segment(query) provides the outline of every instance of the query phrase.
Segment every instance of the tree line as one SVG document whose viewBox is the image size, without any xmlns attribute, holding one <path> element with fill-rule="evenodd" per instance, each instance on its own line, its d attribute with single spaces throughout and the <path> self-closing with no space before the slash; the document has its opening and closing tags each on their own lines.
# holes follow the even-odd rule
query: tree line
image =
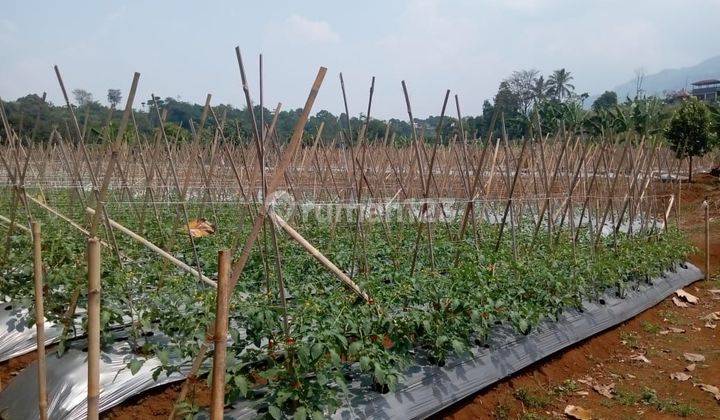
<svg viewBox="0 0 720 420">
<path fill-rule="evenodd" d="M 573 74 L 562 67 L 546 76 L 534 69 L 516 71 L 501 81 L 492 100 L 484 100 L 481 115 L 463 117 L 462 127 L 469 139 L 506 137 L 512 140 L 527 136 L 553 134 L 561 132 L 585 136 L 607 136 L 629 132 L 641 135 L 662 135 L 669 139 L 679 132 L 670 124 L 674 114 L 686 115 L 683 106 L 690 101 L 692 112 L 707 116 L 707 134 L 704 146 L 695 149 L 710 149 L 718 137 L 718 105 L 700 103 L 691 99 L 678 101 L 675 96 L 662 97 L 642 95 L 640 86 L 634 98 L 627 97 L 620 101 L 615 92 L 606 91 L 587 107 L 588 93 L 576 93 Z M 55 105 L 35 94 L 29 94 L 14 101 L 2 102 L 12 128 L 37 141 L 47 140 L 52 130 L 57 129 L 61 135 L 69 135 L 67 124 L 67 109 L 62 105 Z M 151 134 L 157 125 L 159 112 L 167 112 L 165 124 L 166 130 L 181 142 L 192 138 L 190 124 L 199 124 L 203 109 L 202 105 L 167 97 L 146 99 L 134 113 L 135 123 L 140 134 Z M 107 105 L 102 104 L 88 91 L 76 88 L 72 93 L 79 123 L 85 128 L 88 142 L 103 142 L 103 127 L 117 125 L 122 113 L 117 110 L 124 98 L 120 89 L 109 89 L 107 93 Z M 322 110 L 310 117 L 306 127 L 308 142 L 323 123 L 323 140 L 329 142 L 343 134 L 343 139 L 354 138 L 349 132 L 348 126 L 355 133 L 367 123 L 364 114 L 348 117 L 343 113 L 336 115 L 326 110 Z M 213 106 L 216 116 L 225 122 L 225 135 L 234 139 L 250 139 L 252 126 L 248 111 L 227 104 Z M 382 120 L 370 119 L 364 136 L 371 141 L 384 138 L 388 124 L 395 143 L 403 143 L 412 139 L 412 127 L 408 121 L 397 119 Z M 301 112 L 300 108 L 281 111 L 277 118 L 276 130 L 279 140 L 288 138 Z M 425 118 L 415 118 L 414 123 L 418 133 L 426 132 L 426 138 L 433 139 L 441 119 L 438 115 Z M 444 142 L 451 141 L 459 126 L 456 118 L 445 116 L 441 138 Z M 273 111 L 266 108 L 262 113 L 266 126 L 273 120 Z M 260 106 L 256 105 L 254 111 L 256 118 L 261 118 Z M 134 130 L 129 130 L 127 139 L 133 142 Z M 217 124 L 210 115 L 208 123 Z"/>
</svg>

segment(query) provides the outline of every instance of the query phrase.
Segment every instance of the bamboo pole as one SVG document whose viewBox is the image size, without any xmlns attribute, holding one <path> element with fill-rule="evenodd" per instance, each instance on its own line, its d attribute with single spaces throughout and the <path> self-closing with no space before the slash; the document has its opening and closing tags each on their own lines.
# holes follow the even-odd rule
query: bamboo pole
<svg viewBox="0 0 720 420">
<path fill-rule="evenodd" d="M 702 204 L 704 211 L 705 233 L 705 280 L 709 281 L 711 277 L 710 268 L 710 236 L 709 213 L 709 204 L 708 199 L 706 196 Z"/>
<path fill-rule="evenodd" d="M 230 253 L 226 250 L 221 250 L 218 254 L 218 285 L 216 303 L 216 313 L 215 322 L 214 345 L 213 372 L 211 394 L 211 420 L 219 420 L 223 419 L 226 352 L 228 325 L 229 299 L 230 291 L 228 281 L 230 265 Z"/>
<path fill-rule="evenodd" d="M 99 366 L 100 358 L 100 308 L 101 288 L 100 284 L 101 266 L 100 240 L 96 237 L 90 237 L 87 243 L 88 285 L 88 380 L 87 407 L 88 419 L 93 420 L 99 419 L 99 410 L 100 376 Z"/>
<path fill-rule="evenodd" d="M 8 224 L 8 228 L 11 226 L 18 228 L 27 233 L 31 233 L 31 230 L 26 227 L 26 226 L 19 224 L 16 222 L 14 222 L 2 215 L 0 215 L 0 221 L 4 222 L 4 223 Z"/>
<path fill-rule="evenodd" d="M 294 127 L 292 136 L 290 142 L 277 163 L 275 172 L 269 181 L 264 199 L 265 203 L 261 208 L 259 214 L 255 217 L 251 231 L 248 236 L 242 250 L 240 258 L 233 263 L 230 280 L 231 288 L 235 287 L 243 270 L 249 258 L 251 250 L 260 232 L 261 227 L 263 226 L 266 214 L 266 208 L 269 204 L 268 198 L 278 187 L 290 162 L 293 158 L 300 144 L 303 131 L 318 92 L 327 70 L 326 68 L 321 67 L 318 72 L 309 94 L 302 112 Z"/>
<path fill-rule="evenodd" d="M 373 303 L 372 299 L 349 277 L 303 237 L 289 225 L 271 209 L 269 209 L 268 214 L 276 224 L 284 230 L 307 251 L 324 266 L 328 269 L 339 279 L 343 282 L 354 292 L 368 303 Z"/>
<path fill-rule="evenodd" d="M 43 272 L 41 250 L 41 231 L 39 222 L 32 221 L 33 251 L 33 265 L 35 296 L 36 341 L 37 345 L 37 370 L 39 418 L 42 420 L 47 420 L 47 392 L 45 342 L 43 288 Z"/>
<path fill-rule="evenodd" d="M 151 242 L 129 229 L 122 225 L 112 219 L 108 219 L 109 224 L 114 228 L 117 229 L 128 236 L 144 245 L 177 267 L 201 279 L 205 283 L 213 287 L 217 287 L 216 282 L 208 278 L 191 267 L 174 257 L 170 254 Z M 95 210 L 89 207 L 84 210 L 89 214 L 94 216 Z"/>
</svg>

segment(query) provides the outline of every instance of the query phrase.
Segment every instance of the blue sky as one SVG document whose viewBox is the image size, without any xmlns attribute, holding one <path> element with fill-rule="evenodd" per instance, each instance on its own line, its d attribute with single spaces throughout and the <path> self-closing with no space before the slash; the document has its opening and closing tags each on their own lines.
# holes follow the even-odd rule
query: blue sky
<svg viewBox="0 0 720 420">
<path fill-rule="evenodd" d="M 153 94 L 202 103 L 207 92 L 213 93 L 213 103 L 244 104 L 234 49 L 239 44 L 249 73 L 253 96 L 257 102 L 257 54 L 264 53 L 266 107 L 272 108 L 281 101 L 284 109 L 301 107 L 319 65 L 329 69 L 315 108 L 338 112 L 343 108 L 337 73 L 344 72 L 351 115 L 365 111 L 370 78 L 376 76 L 376 94 L 373 104 L 373 116 L 406 118 L 400 80 L 408 83 L 415 116 L 438 115 L 446 88 L 459 95 L 464 115 L 481 113 L 483 100 L 492 97 L 500 81 L 514 70 L 535 67 L 545 74 L 562 66 L 573 73 L 578 92 L 598 93 L 633 78 L 634 71 L 642 66 L 649 74 L 662 69 L 692 65 L 720 53 L 720 0 L 592 0 L 459 0 L 275 1 L 261 2 L 217 1 L 71 1 L 3 0 L 0 9 L 0 98 L 14 99 L 29 92 L 47 92 L 51 101 L 61 103 L 60 92 L 51 65 L 59 65 L 68 88 L 85 88 L 103 102 L 108 88 L 118 88 L 127 93 L 134 70 L 141 73 L 138 103 Z"/>
</svg>

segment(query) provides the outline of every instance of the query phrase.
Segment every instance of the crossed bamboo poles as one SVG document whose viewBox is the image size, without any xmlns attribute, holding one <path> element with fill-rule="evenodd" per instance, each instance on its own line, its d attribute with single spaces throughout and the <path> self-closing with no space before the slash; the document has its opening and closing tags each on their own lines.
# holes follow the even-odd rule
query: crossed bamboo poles
<svg viewBox="0 0 720 420">
<path fill-rule="evenodd" d="M 168 137 L 164 125 L 168 113 L 152 97 L 159 128 L 150 139 L 140 134 L 131 108 L 140 75 L 135 73 L 119 129 L 108 147 L 87 147 L 87 125 L 81 127 L 69 101 L 59 69 L 54 69 L 68 108 L 72 129 L 54 130 L 47 144 L 24 143 L 23 135 L 13 131 L 2 108 L 0 113 L 7 140 L 0 158 L 12 196 L 10 214 L 0 218 L 7 227 L 5 260 L 14 229 L 31 232 L 33 205 L 61 219 L 89 239 L 92 257 L 90 318 L 99 314 L 98 250 L 103 245 L 111 250 L 121 267 L 126 259 L 117 245 L 116 231 L 133 239 L 209 286 L 224 288 L 218 301 L 218 314 L 227 310 L 225 300 L 238 283 L 253 248 L 262 235 L 260 250 L 266 278 L 266 291 L 271 292 L 268 261 L 274 252 L 279 298 L 283 308 L 284 335 L 291 336 L 276 229 L 283 230 L 350 290 L 372 305 L 373 299 L 352 279 L 371 271 L 366 252 L 365 205 L 368 201 L 382 204 L 380 220 L 387 243 L 393 248 L 393 264 L 399 268 L 399 240 L 393 239 L 387 217 L 388 203 L 420 199 L 419 212 L 405 209 L 416 225 L 410 272 L 414 273 L 425 230 L 429 262 L 434 270 L 433 229 L 444 229 L 458 244 L 454 262 L 458 264 L 461 245 L 469 228 L 475 252 L 479 252 L 480 238 L 476 220 L 493 220 L 500 224 L 496 247 L 501 243 L 506 229 L 510 230 L 513 252 L 517 255 L 516 231 L 523 218 L 533 220 L 535 239 L 542 229 L 559 234 L 567 220 L 573 244 L 585 219 L 590 225 L 590 233 L 597 246 L 607 219 L 611 220 L 614 236 L 628 220 L 631 232 L 637 215 L 641 218 L 639 230 L 649 229 L 650 215 L 661 212 L 667 225 L 675 195 L 662 195 L 652 181 L 659 173 L 680 175 L 680 161 L 675 166 L 667 151 L 643 137 L 636 146 L 630 146 L 630 138 L 614 137 L 595 144 L 566 134 L 522 139 L 519 147 L 511 143 L 504 131 L 504 116 L 493 115 L 492 129 L 499 118 L 503 137 L 484 141 L 470 141 L 463 126 L 458 95 L 454 96 L 457 118 L 451 139 L 442 136 L 449 90 L 444 97 L 440 121 L 429 149 L 424 130 L 417 132 L 406 82 L 401 83 L 413 134 L 409 146 L 399 146 L 388 124 L 382 139 L 367 139 L 374 88 L 374 77 L 369 92 L 365 123 L 355 131 L 347 117 L 340 138 L 323 141 L 321 126 L 309 147 L 301 147 L 304 128 L 327 70 L 320 68 L 288 144 L 278 138 L 276 127 L 279 103 L 269 126 L 265 121 L 261 86 L 261 119 L 258 127 L 240 50 L 236 49 L 244 96 L 253 126 L 251 143 L 237 146 L 226 134 L 227 116 L 218 116 L 208 94 L 198 127 L 191 121 L 192 142 L 185 146 Z M 296 202 L 349 203 L 356 204 L 353 257 L 355 265 L 348 276 L 292 226 L 300 220 L 285 220 L 275 210 L 275 194 L 284 185 Z M 241 248 L 238 234 L 233 251 L 222 254 L 223 267 L 217 281 L 203 275 L 195 241 L 189 227 L 188 203 L 200 197 L 200 215 L 214 216 L 217 202 L 228 195 L 253 219 L 252 228 Z M 196 267 L 181 261 L 142 235 L 149 215 L 159 227 L 162 223 L 158 205 L 166 201 L 177 207 L 174 228 L 185 227 Z M 73 197 L 88 216 L 86 228 L 48 203 L 26 192 L 28 187 L 41 191 L 54 187 L 46 173 L 65 175 L 59 182 L 73 191 Z M 127 200 L 140 221 L 140 233 L 132 231 L 109 217 L 105 202 Z M 428 200 L 443 197 L 465 200 L 458 232 L 453 232 L 454 217 L 442 204 L 437 207 L 438 221 L 430 220 Z M 223 343 L 222 316 L 216 317 L 216 335 L 202 344 L 187 380 L 193 379 L 212 342 Z M 98 381 L 92 380 L 89 392 L 89 412 L 97 413 Z M 65 319 L 71 319 L 80 294 L 79 288 L 73 292 Z M 123 136 L 131 123 L 135 145 L 129 145 Z M 349 117 L 345 82 L 340 74 L 343 103 Z M 99 356 L 99 343 L 92 342 L 91 357 Z M 164 238 L 166 250 L 173 248 L 175 237 Z M 202 135 L 206 128 L 212 132 L 209 143 Z M 231 265 L 228 258 L 240 251 L 239 257 Z M 580 219 L 576 222 L 574 205 L 580 208 Z M 184 400 L 187 390 L 187 381 L 179 396 Z M 108 125 L 101 131 L 106 139 L 110 133 Z M 23 211 L 28 224 L 19 222 Z M 199 172 L 200 183 L 192 178 Z M 267 236 L 274 251 L 268 249 Z"/>
</svg>

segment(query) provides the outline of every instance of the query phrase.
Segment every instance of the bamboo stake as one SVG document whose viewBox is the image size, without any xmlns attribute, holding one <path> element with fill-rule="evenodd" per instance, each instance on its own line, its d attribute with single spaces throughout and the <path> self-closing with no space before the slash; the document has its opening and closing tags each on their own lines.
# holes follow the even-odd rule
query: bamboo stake
<svg viewBox="0 0 720 420">
<path fill-rule="evenodd" d="M 100 283 L 101 267 L 101 251 L 100 243 L 97 237 L 90 237 L 87 243 L 88 285 L 88 381 L 87 406 L 88 419 L 93 420 L 99 419 L 99 413 L 100 373 L 99 368 L 100 356 L 100 309 L 101 287 Z"/>
<path fill-rule="evenodd" d="M 117 229 L 128 236 L 144 245 L 177 267 L 201 279 L 205 283 L 213 287 L 217 287 L 216 282 L 208 278 L 191 267 L 176 258 L 148 240 L 122 225 L 112 219 L 108 219 L 108 221 L 112 227 Z M 95 210 L 88 207 L 84 210 L 90 215 L 95 215 Z"/>
<path fill-rule="evenodd" d="M 709 212 L 709 206 L 708 197 L 706 196 L 702 204 L 704 209 L 705 239 L 705 280 L 709 281 L 711 277 L 710 268 L 710 235 Z"/>
<path fill-rule="evenodd" d="M 373 303 L 372 299 L 348 276 L 296 231 L 270 208 L 268 214 L 276 224 L 284 230 L 297 242 L 316 259 L 354 292 L 368 303 Z"/>
<path fill-rule="evenodd" d="M 251 231 L 243 247 L 240 258 L 233 264 L 230 281 L 231 289 L 235 287 L 243 270 L 249 258 L 251 250 L 257 238 L 264 223 L 266 212 L 266 207 L 269 203 L 267 196 L 271 195 L 277 188 L 280 183 L 286 169 L 296 152 L 301 140 L 304 126 L 307 121 L 309 114 L 327 70 L 326 68 L 321 67 L 318 72 L 302 112 L 294 127 L 292 137 L 280 160 L 276 166 L 276 170 L 268 184 L 266 197 L 264 197 L 265 203 L 261 208 L 259 213 L 255 218 Z"/>
<path fill-rule="evenodd" d="M 7 224 L 8 224 L 8 228 L 11 226 L 18 228 L 27 233 L 31 233 L 31 230 L 29 229 L 25 226 L 12 221 L 6 217 L 2 215 L 0 215 L 0 221 L 2 221 Z"/>
<path fill-rule="evenodd" d="M 226 250 L 221 250 L 218 254 L 218 285 L 216 303 L 213 368 L 211 395 L 211 420 L 221 420 L 223 417 L 226 353 L 228 326 L 229 298 L 230 291 L 228 287 L 228 281 L 230 265 L 230 253 Z"/>
<path fill-rule="evenodd" d="M 41 250 L 41 230 L 38 222 L 32 221 L 33 250 L 33 265 L 35 296 L 35 305 L 37 360 L 38 398 L 39 414 L 41 420 L 47 420 L 47 390 L 45 344 L 44 315 L 43 288 L 43 272 Z"/>
</svg>

